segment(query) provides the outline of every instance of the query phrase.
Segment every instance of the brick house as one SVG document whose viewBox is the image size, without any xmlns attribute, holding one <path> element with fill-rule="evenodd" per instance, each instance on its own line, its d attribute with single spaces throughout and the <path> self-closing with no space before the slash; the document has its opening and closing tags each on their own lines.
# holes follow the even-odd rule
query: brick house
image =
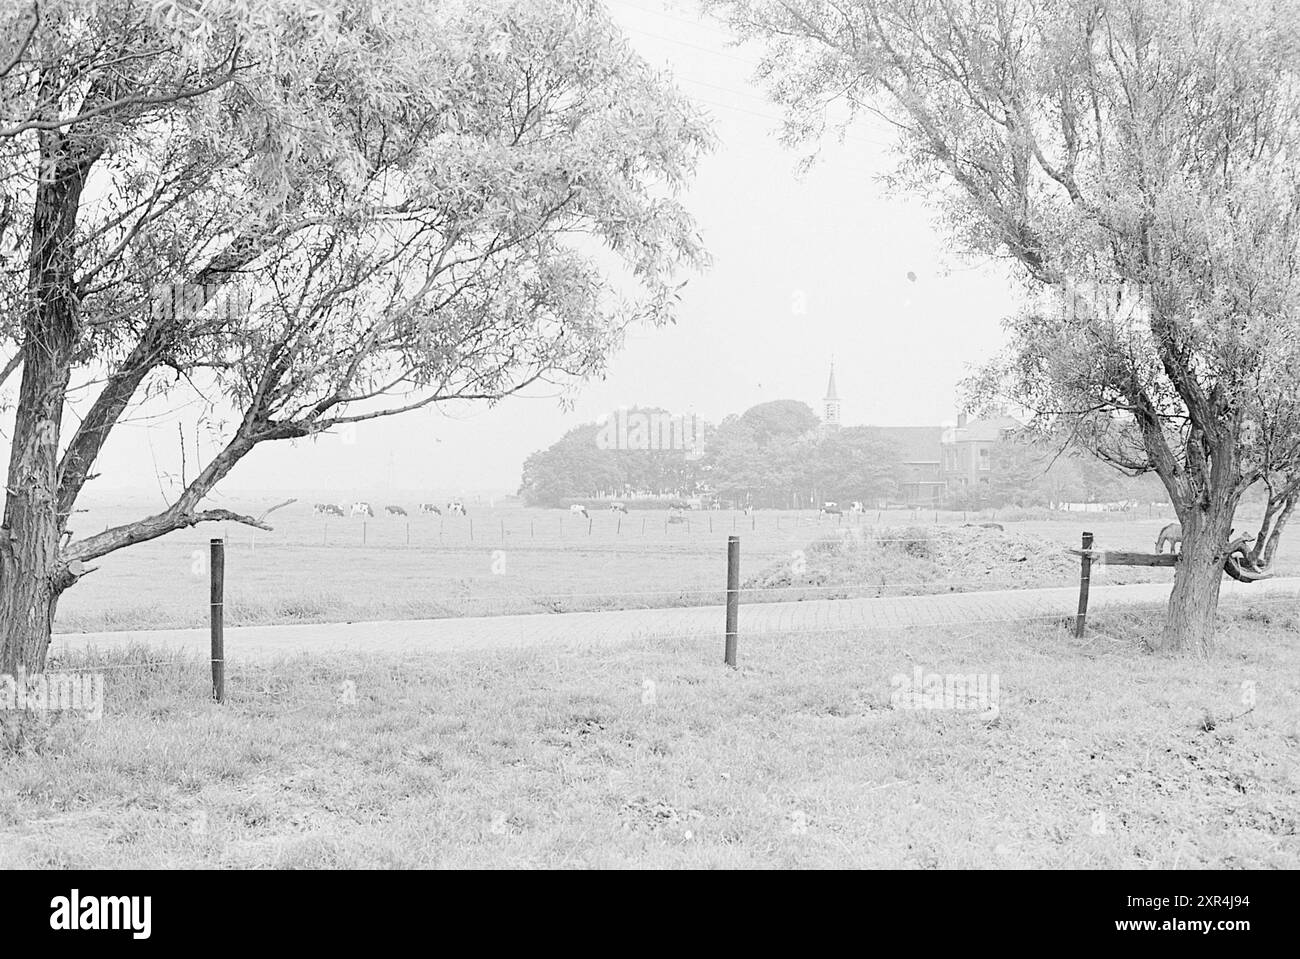
<svg viewBox="0 0 1300 959">
<path fill-rule="evenodd" d="M 963 490 L 990 483 L 994 475 L 994 446 L 1023 426 L 1019 420 L 1007 415 L 999 415 L 970 421 L 964 413 L 959 415 L 956 426 L 943 431 L 940 443 L 941 466 L 939 474 L 947 489 L 948 495 L 956 495 Z"/>
</svg>

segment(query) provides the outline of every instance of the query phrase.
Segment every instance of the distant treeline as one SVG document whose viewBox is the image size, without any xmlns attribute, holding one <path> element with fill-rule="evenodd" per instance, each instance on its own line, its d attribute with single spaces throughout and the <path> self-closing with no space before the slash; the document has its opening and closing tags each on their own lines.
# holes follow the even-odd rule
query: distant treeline
<svg viewBox="0 0 1300 959">
<path fill-rule="evenodd" d="M 617 500 L 631 505 L 664 506 L 676 503 L 777 508 L 808 507 L 828 500 L 845 504 L 856 500 L 874 506 L 901 502 L 905 459 L 917 453 L 903 449 L 886 428 L 866 427 L 827 429 L 806 404 L 789 399 L 759 404 L 716 425 L 654 407 L 619 411 L 605 420 L 575 427 L 549 448 L 534 453 L 525 460 L 520 494 L 528 506 L 560 507 L 579 502 Z M 942 505 L 963 509 L 1013 505 L 1045 506 L 1063 502 L 1151 501 L 1164 498 L 1158 482 L 1127 477 L 1090 456 L 1068 455 L 1012 437 L 995 444 L 988 481 L 949 490 Z"/>
</svg>

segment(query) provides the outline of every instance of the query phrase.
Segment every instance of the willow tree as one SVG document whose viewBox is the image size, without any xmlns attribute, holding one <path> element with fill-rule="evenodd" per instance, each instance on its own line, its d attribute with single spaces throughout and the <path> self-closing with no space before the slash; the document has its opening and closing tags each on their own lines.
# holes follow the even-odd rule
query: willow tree
<svg viewBox="0 0 1300 959">
<path fill-rule="evenodd" d="M 1183 526 L 1184 542 L 1160 647 L 1203 649 L 1212 637 L 1225 556 L 1243 544 L 1229 541 L 1236 510 L 1245 492 L 1260 484 L 1268 495 L 1262 527 L 1244 546 L 1256 567 L 1267 567 L 1300 492 L 1300 418 L 1297 407 L 1297 241 L 1300 225 L 1300 5 L 1291 0 L 1267 4 L 1197 0 L 709 0 L 743 38 L 765 45 L 760 75 L 787 110 L 789 137 L 811 142 L 862 111 L 886 118 L 898 128 L 897 182 L 934 198 L 956 242 L 968 251 L 1009 260 L 1028 286 L 1026 311 L 1008 322 L 1010 349 L 984 380 L 1034 412 L 1036 427 L 1068 435 L 1123 471 L 1158 474 Z"/>
<path fill-rule="evenodd" d="M 633 54 L 597 4 L 562 0 L 241 0 L 0 0 L 0 331 L 13 350 L 5 375 L 19 372 L 0 548 L 0 672 L 41 668 L 58 599 L 99 556 L 211 519 L 263 524 L 263 519 L 205 507 L 204 498 L 258 443 L 309 436 L 345 424 L 453 400 L 498 400 L 542 378 L 570 382 L 598 371 L 628 323 L 669 319 L 682 272 L 700 265 L 704 253 L 677 195 L 709 141 L 709 129 L 672 85 Z M 82 538 L 67 525 L 107 438 L 137 404 L 195 393 L 229 413 L 226 435 L 166 509 Z M 70 395 L 71 382 L 93 384 L 84 402 Z"/>
</svg>

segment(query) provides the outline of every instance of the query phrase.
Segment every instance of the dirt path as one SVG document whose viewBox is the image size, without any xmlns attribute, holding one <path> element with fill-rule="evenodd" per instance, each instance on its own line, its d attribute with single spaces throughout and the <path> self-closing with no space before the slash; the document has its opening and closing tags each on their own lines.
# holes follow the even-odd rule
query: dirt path
<svg viewBox="0 0 1300 959">
<path fill-rule="evenodd" d="M 597 645 L 624 642 L 647 636 L 678 636 L 716 639 L 721 651 L 724 617 L 722 606 L 519 615 L 446 619 L 240 627 L 226 629 L 227 658 L 272 658 L 286 655 L 354 651 L 400 653 L 424 650 L 442 652 L 514 648 L 533 646 Z M 917 596 L 743 604 L 740 611 L 740 638 L 757 633 L 844 630 L 868 632 L 875 629 L 950 624 L 968 624 L 1032 618 L 1049 619 L 1074 615 L 1077 603 L 1077 587 L 1059 587 Z M 205 658 L 210 647 L 207 629 L 170 629 L 55 635 L 52 653 L 85 648 L 114 649 L 136 644 L 188 651 Z M 1169 584 L 1141 584 L 1118 586 L 1093 585 L 1089 611 L 1136 606 L 1162 606 L 1168 599 Z M 1246 584 L 1225 581 L 1222 595 L 1224 605 L 1263 597 L 1275 602 L 1300 601 L 1300 576 Z"/>
</svg>

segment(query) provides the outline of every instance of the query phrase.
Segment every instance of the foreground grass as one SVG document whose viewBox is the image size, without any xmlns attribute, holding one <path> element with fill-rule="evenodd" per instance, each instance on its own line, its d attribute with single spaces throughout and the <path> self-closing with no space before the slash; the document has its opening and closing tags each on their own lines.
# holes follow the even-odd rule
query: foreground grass
<svg viewBox="0 0 1300 959">
<path fill-rule="evenodd" d="M 226 706 L 209 703 L 205 664 L 130 655 L 57 664 L 105 671 L 106 705 L 102 722 L 0 715 L 0 865 L 11 867 L 831 867 L 1294 867 L 1300 864 L 1300 656 L 1294 613 L 1262 607 L 1226 615 L 1220 649 L 1209 661 L 1152 657 L 1140 643 L 1157 625 L 1136 615 L 1096 616 L 1089 638 L 1076 641 L 1057 625 L 743 638 L 739 670 L 724 668 L 717 646 L 668 641 L 594 650 L 289 660 L 274 664 L 232 664 Z M 1000 711 L 891 709 L 891 676 L 924 672 L 996 673 L 1000 682 Z"/>
</svg>

